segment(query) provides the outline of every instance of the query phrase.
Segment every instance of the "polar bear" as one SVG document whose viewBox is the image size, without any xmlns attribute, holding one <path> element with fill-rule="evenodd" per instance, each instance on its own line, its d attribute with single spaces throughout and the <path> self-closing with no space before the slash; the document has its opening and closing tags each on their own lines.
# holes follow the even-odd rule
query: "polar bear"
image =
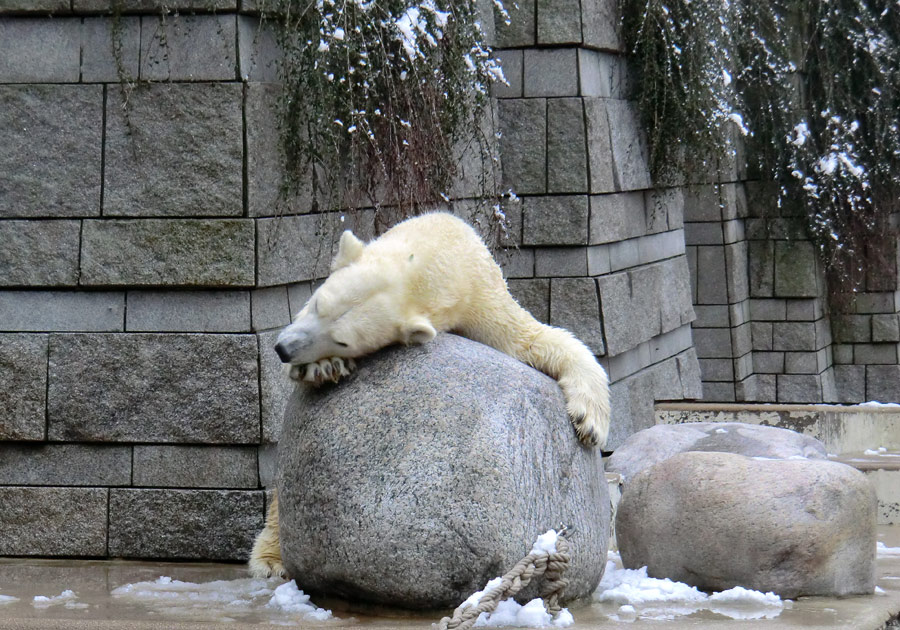
<svg viewBox="0 0 900 630">
<path fill-rule="evenodd" d="M 439 331 L 451 331 L 495 348 L 555 378 L 566 396 L 567 410 L 577 435 L 586 445 L 603 445 L 607 438 L 610 412 L 608 378 L 590 350 L 567 331 L 540 323 L 516 302 L 509 292 L 499 266 L 473 228 L 454 215 L 438 212 L 407 219 L 366 245 L 349 231 L 342 234 L 330 275 L 276 340 L 275 351 L 288 367 L 290 378 L 318 384 L 348 375 L 354 367 L 353 359 L 395 343 L 418 344 L 430 342 Z M 252 574 L 264 576 L 284 573 L 279 557 L 277 499 L 270 506 L 266 526 L 257 539 L 249 562 Z"/>
</svg>

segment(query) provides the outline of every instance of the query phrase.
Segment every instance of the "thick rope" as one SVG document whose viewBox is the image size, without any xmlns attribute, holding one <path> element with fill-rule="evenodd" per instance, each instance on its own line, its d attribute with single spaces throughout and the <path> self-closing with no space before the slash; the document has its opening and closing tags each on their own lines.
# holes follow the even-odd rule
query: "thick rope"
<svg viewBox="0 0 900 630">
<path fill-rule="evenodd" d="M 542 551 L 528 554 L 503 576 L 500 584 L 486 591 L 475 606 L 463 604 L 455 610 L 452 617 L 443 617 L 438 625 L 438 630 L 467 630 L 474 625 L 481 613 L 493 613 L 501 601 L 513 597 L 533 579 L 543 575 L 545 579 L 541 594 L 547 612 L 555 617 L 561 611 L 560 599 L 569 582 L 562 577 L 570 561 L 569 546 L 564 537 L 567 532 L 565 527 L 558 532 L 555 554 Z"/>
</svg>

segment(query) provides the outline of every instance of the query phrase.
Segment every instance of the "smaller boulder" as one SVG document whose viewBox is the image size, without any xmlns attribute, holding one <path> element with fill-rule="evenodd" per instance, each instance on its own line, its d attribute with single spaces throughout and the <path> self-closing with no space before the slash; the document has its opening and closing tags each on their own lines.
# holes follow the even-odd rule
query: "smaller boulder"
<svg viewBox="0 0 900 630">
<path fill-rule="evenodd" d="M 625 483 L 646 468 L 680 453 L 690 451 L 725 452 L 754 457 L 781 459 L 825 459 L 828 454 L 823 443 L 814 438 L 781 428 L 743 423 L 698 422 L 674 425 L 657 425 L 633 434 L 617 449 L 607 462 L 606 471 L 621 474 Z"/>
<path fill-rule="evenodd" d="M 876 497 L 871 481 L 854 468 L 831 461 L 756 459 L 728 453 L 690 452 L 677 454 L 638 473 L 628 484 L 617 509 L 616 528 L 623 564 L 628 568 L 648 567 L 649 576 L 685 582 L 701 589 L 719 591 L 739 586 L 792 598 L 804 595 L 840 596 L 873 593 L 875 583 Z"/>
</svg>

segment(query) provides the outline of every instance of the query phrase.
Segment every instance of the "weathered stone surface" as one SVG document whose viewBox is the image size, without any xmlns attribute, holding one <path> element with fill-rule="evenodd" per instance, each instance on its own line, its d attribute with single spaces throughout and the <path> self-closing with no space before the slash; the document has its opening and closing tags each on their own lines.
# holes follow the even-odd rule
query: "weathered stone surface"
<svg viewBox="0 0 900 630">
<path fill-rule="evenodd" d="M 524 54 L 524 93 L 526 97 L 555 97 L 578 96 L 578 75 L 577 52 L 575 48 L 555 48 L 553 49 L 525 49 Z"/>
<path fill-rule="evenodd" d="M 71 9 L 69 0 L 0 0 L 0 11 L 5 12 L 12 12 L 17 14 L 34 13 L 68 13 Z"/>
<path fill-rule="evenodd" d="M 500 148 L 503 164 L 503 185 L 513 188 L 518 194 L 532 194 L 546 192 L 546 101 L 542 99 L 503 99 L 498 104 L 501 133 Z"/>
<path fill-rule="evenodd" d="M 590 239 L 590 244 L 601 244 L 643 236 L 646 231 L 644 197 L 643 192 L 634 192 L 591 196 Z"/>
<path fill-rule="evenodd" d="M 721 591 L 738 585 L 787 598 L 809 595 L 839 596 L 874 592 L 876 501 L 873 485 L 862 473 L 846 465 L 820 460 L 760 460 L 729 453 L 691 452 L 678 454 L 638 474 L 629 483 L 618 506 L 616 533 L 624 565 L 632 569 L 647 565 L 649 575 L 686 582 L 702 589 Z"/>
<path fill-rule="evenodd" d="M 538 44 L 579 44 L 582 40 L 582 26 L 581 22 L 582 12 L 580 0 L 537 0 L 537 32 Z"/>
<path fill-rule="evenodd" d="M 250 286 L 254 285 L 254 224 L 246 219 L 205 220 L 201 219 L 143 219 L 139 220 L 88 220 L 83 225 L 81 260 L 81 283 L 85 285 L 117 285 Z"/>
<path fill-rule="evenodd" d="M 523 50 L 497 50 L 494 54 L 499 61 L 508 85 L 497 83 L 492 84 L 491 89 L 491 95 L 497 98 L 521 98 L 523 95 L 523 85 L 524 81 L 523 72 Z"/>
<path fill-rule="evenodd" d="M 509 6 L 504 6 L 509 16 L 508 20 L 503 18 L 495 7 L 495 14 L 496 46 L 500 48 L 530 46 L 536 44 L 536 0 L 524 0 L 514 3 Z"/>
<path fill-rule="evenodd" d="M 592 98 L 585 98 L 584 103 L 587 127 L 588 141 L 588 150 L 590 177 L 590 192 L 595 193 L 604 193 L 616 190 L 613 166 L 613 157 L 606 103 L 606 99 Z"/>
<path fill-rule="evenodd" d="M 721 246 L 699 246 L 697 250 L 697 304 L 728 304 L 728 285 L 726 267 L 725 249 Z"/>
<path fill-rule="evenodd" d="M 863 343 L 872 341 L 872 315 L 860 315 L 836 314 L 832 319 L 832 325 L 834 333 L 834 340 L 840 343 Z"/>
<path fill-rule="evenodd" d="M 789 459 L 799 457 L 811 459 L 824 459 L 828 456 L 824 444 L 815 438 L 782 428 L 736 422 L 689 422 L 682 424 L 661 424 L 635 433 L 619 446 L 606 462 L 606 471 L 622 474 L 626 483 L 642 471 L 677 454 L 692 451 L 732 453 L 749 457 L 758 457 L 776 459 Z"/>
<path fill-rule="evenodd" d="M 149 446 L 135 445 L 134 450 L 134 461 L 133 486 L 209 488 L 257 488 L 259 480 L 257 466 L 257 447 L 172 446 Z"/>
<path fill-rule="evenodd" d="M 256 338 L 252 335 L 104 334 L 61 334 L 51 336 L 48 393 L 49 437 L 53 440 L 224 443 L 239 444 L 256 443 L 259 439 L 259 400 Z"/>
<path fill-rule="evenodd" d="M 897 314 L 880 314 L 872 316 L 872 342 L 896 342 L 900 341 L 900 322 Z"/>
<path fill-rule="evenodd" d="M 602 574 L 608 535 L 609 503 L 598 452 L 578 444 L 564 409 L 564 400 L 555 382 L 502 353 L 463 338 L 443 334 L 433 342 L 416 348 L 391 348 L 360 362 L 357 374 L 335 387 L 314 390 L 299 388 L 290 401 L 278 454 L 283 478 L 279 483 L 282 552 L 286 567 L 304 590 L 356 600 L 381 601 L 394 606 L 425 608 L 452 606 L 513 565 L 529 550 L 535 536 L 564 520 L 580 532 L 573 540 L 566 598 L 590 595 Z M 318 550 L 331 549 L 325 557 Z"/>
<path fill-rule="evenodd" d="M 611 139 L 616 187 L 617 190 L 639 190 L 652 187 L 647 161 L 647 151 L 634 104 L 626 100 L 610 99 L 606 104 Z"/>
<path fill-rule="evenodd" d="M 0 190 L 0 217 L 56 217 L 95 216 L 100 214 L 100 203 L 103 102 L 103 90 L 99 86 L 40 85 L 0 85 L 0 172 L 4 172 L 4 183 Z"/>
<path fill-rule="evenodd" d="M 258 82 L 277 82 L 283 53 L 278 44 L 278 38 L 273 22 L 259 19 L 260 18 L 240 15 L 237 22 L 238 34 L 238 48 L 241 79 L 245 81 Z"/>
<path fill-rule="evenodd" d="M 323 278 L 329 274 L 332 255 L 332 244 L 343 228 L 336 217 L 328 215 L 310 215 L 306 216 L 290 216 L 260 219 L 257 223 L 258 286 L 270 286 Z M 365 237 L 357 232 L 357 236 Z"/>
<path fill-rule="evenodd" d="M 120 446 L 72 444 L 2 444 L 0 448 L 0 485 L 33 486 L 116 486 L 131 485 L 132 447 Z"/>
<path fill-rule="evenodd" d="M 600 316 L 600 307 L 595 279 L 589 278 L 554 278 L 551 282 L 550 324 L 567 329 L 590 348 L 595 355 L 603 355 L 606 351 L 603 335 L 603 328 Z"/>
<path fill-rule="evenodd" d="M 866 369 L 866 400 L 885 402 L 896 402 L 900 403 L 900 366 L 896 365 L 883 365 L 881 366 L 868 366 Z"/>
<path fill-rule="evenodd" d="M 751 297 L 759 298 L 774 297 L 774 245 L 772 241 L 755 240 L 748 242 L 749 272 L 750 291 Z"/>
<path fill-rule="evenodd" d="M 818 375 L 801 375 L 777 374 L 777 402 L 790 403 L 815 403 L 823 401 L 822 377 Z"/>
<path fill-rule="evenodd" d="M 581 98 L 547 99 L 547 163 L 548 193 L 561 193 L 588 192 L 588 166 L 585 116 Z"/>
<path fill-rule="evenodd" d="M 813 351 L 818 350 L 820 346 L 817 341 L 815 324 L 810 322 L 774 322 L 773 327 L 773 349 L 777 351 Z"/>
<path fill-rule="evenodd" d="M 80 18 L 57 18 L 52 20 L 41 18 L 16 18 L 0 20 L 0 83 L 54 83 L 75 82 L 79 80 Z"/>
<path fill-rule="evenodd" d="M 537 319 L 543 323 L 550 323 L 550 279 L 514 279 L 507 282 L 511 294 L 517 302 Z"/>
<path fill-rule="evenodd" d="M 262 443 L 276 443 L 280 438 L 286 404 L 297 384 L 288 378 L 284 366 L 273 349 L 280 329 L 258 334 L 260 374 L 260 387 L 262 422 Z"/>
<path fill-rule="evenodd" d="M 286 192 L 284 185 L 285 167 L 278 127 L 277 101 L 281 88 L 278 84 L 258 83 L 249 83 L 246 88 L 247 198 L 249 216 L 276 216 L 307 213 L 312 209 L 312 173 L 304 180 L 291 182 L 298 189 L 290 193 Z"/>
<path fill-rule="evenodd" d="M 0 519 L 0 555 L 43 556 L 106 556 L 106 535 L 108 490 L 95 488 L 7 487 L 0 487 L 0 503 L 3 507 L 3 515 Z"/>
<path fill-rule="evenodd" d="M 119 17 L 117 22 L 113 17 L 84 18 L 82 27 L 81 62 L 81 81 L 86 82 L 104 82 L 117 83 L 123 80 L 136 80 L 139 76 L 140 44 L 141 25 L 139 17 Z M 108 95 L 111 99 L 123 99 L 119 89 L 111 89 Z M 122 68 L 115 58 L 118 53 Z"/>
<path fill-rule="evenodd" d="M 817 281 L 818 273 L 817 257 L 814 245 L 808 241 L 775 241 L 774 246 L 774 260 L 775 268 L 774 285 L 775 295 L 781 297 L 816 297 L 819 292 Z"/>
<path fill-rule="evenodd" d="M 558 195 L 558 196 L 525 197 L 523 204 L 523 240 L 525 245 L 583 245 L 587 243 L 589 209 L 587 195 Z"/>
<path fill-rule="evenodd" d="M 662 269 L 657 264 L 632 271 L 613 274 L 597 278 L 600 294 L 604 328 L 606 333 L 607 352 L 612 355 L 620 354 L 661 333 L 660 304 Z"/>
<path fill-rule="evenodd" d="M 0 321 L 4 330 L 30 332 L 111 332 L 124 330 L 125 294 L 121 292 L 41 291 L 0 291 Z"/>
<path fill-rule="evenodd" d="M 582 10 L 582 28 L 584 45 L 605 50 L 624 51 L 625 46 L 621 31 L 621 22 L 616 0 L 582 0 L 581 4 Z"/>
<path fill-rule="evenodd" d="M 586 248 L 580 247 L 555 247 L 535 249 L 535 261 L 534 272 L 537 277 L 579 277 L 587 275 L 587 265 Z"/>
<path fill-rule="evenodd" d="M 104 214 L 111 216 L 239 216 L 243 214 L 242 172 L 243 144 L 242 89 L 238 83 L 160 83 L 137 86 L 129 95 L 127 107 L 107 106 L 104 190 Z M 107 97 L 114 105 L 120 96 L 114 89 Z"/>
<path fill-rule="evenodd" d="M 237 9 L 237 0 L 73 0 L 73 8 L 77 11 L 93 12 L 102 11 L 110 11 L 114 9 L 129 12 L 152 12 L 158 14 L 161 10 L 172 11 L 207 11 L 211 12 L 233 10 Z M 247 0 L 243 0 L 243 4 L 247 4 Z"/>
<path fill-rule="evenodd" d="M 46 398 L 48 342 L 47 335 L 9 334 L 0 334 L 0 411 L 0 440 L 41 440 L 45 438 L 46 411 Z"/>
<path fill-rule="evenodd" d="M 115 557 L 245 561 L 248 557 L 255 535 L 263 527 L 264 495 L 262 491 L 117 489 L 111 489 L 109 504 L 109 555 Z"/>
<path fill-rule="evenodd" d="M 252 327 L 254 331 L 259 331 L 286 326 L 291 322 L 291 314 L 289 306 L 289 294 L 286 286 L 278 286 L 254 291 L 250 294 L 251 302 Z"/>
<path fill-rule="evenodd" d="M 237 38 L 235 17 L 231 15 L 207 15 L 201 16 L 177 15 L 173 16 L 149 16 L 142 18 L 141 41 L 141 79 L 153 81 L 226 81 L 235 79 L 237 66 L 236 53 Z"/>
<path fill-rule="evenodd" d="M 127 330 L 133 332 L 247 332 L 251 327 L 250 293 L 246 291 L 128 291 Z"/>
<path fill-rule="evenodd" d="M 0 222 L 0 270 L 0 286 L 28 286 L 73 285 L 78 281 L 79 222 L 67 220 L 27 221 L 12 220 Z"/>
</svg>

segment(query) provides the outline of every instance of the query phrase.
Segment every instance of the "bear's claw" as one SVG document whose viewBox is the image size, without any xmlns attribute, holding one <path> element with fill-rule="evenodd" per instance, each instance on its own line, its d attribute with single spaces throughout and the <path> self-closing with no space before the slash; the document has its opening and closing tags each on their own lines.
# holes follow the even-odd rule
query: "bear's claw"
<svg viewBox="0 0 900 630">
<path fill-rule="evenodd" d="M 310 364 L 295 366 L 291 366 L 289 376 L 294 380 L 309 382 L 316 386 L 321 385 L 327 381 L 335 383 L 339 381 L 341 377 L 348 376 L 356 368 L 354 360 L 337 357 L 329 357 Z"/>
</svg>

